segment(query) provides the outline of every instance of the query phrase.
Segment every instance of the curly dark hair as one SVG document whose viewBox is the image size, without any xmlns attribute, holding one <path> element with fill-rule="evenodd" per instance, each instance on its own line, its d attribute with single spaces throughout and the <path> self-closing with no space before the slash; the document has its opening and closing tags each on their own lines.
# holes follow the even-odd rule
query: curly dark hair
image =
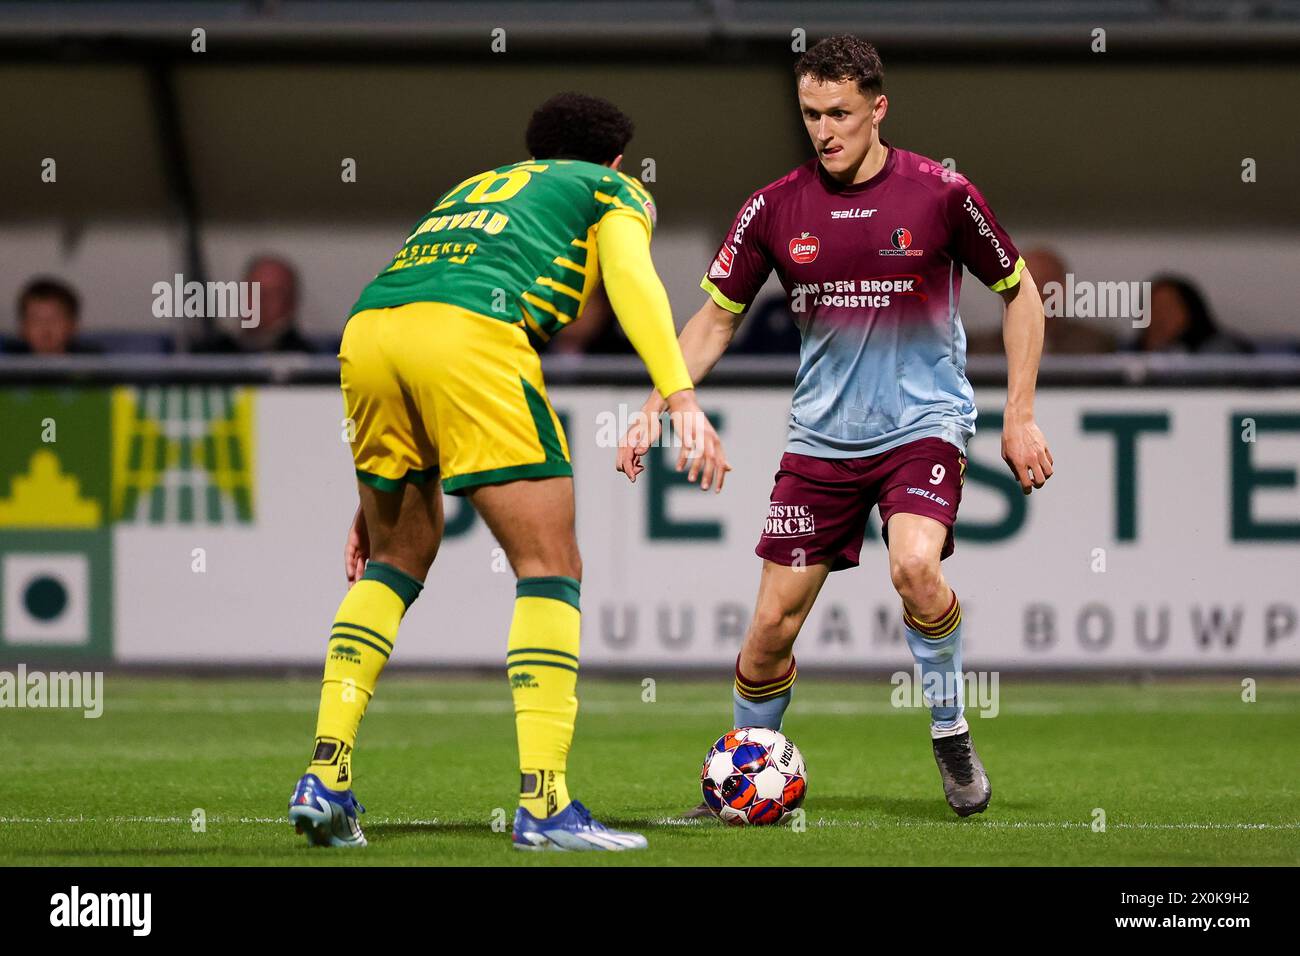
<svg viewBox="0 0 1300 956">
<path fill-rule="evenodd" d="M 806 76 L 820 82 L 841 82 L 851 79 L 856 81 L 859 91 L 867 96 L 880 94 L 883 90 L 883 64 L 875 46 L 861 39 L 850 35 L 838 35 L 824 38 L 800 56 L 793 68 L 797 79 Z"/>
<path fill-rule="evenodd" d="M 534 159 L 573 159 L 606 165 L 623 152 L 635 129 L 631 119 L 610 102 L 601 98 L 574 92 L 566 92 L 553 96 L 538 107 L 530 119 L 526 133 L 526 146 Z"/>
</svg>

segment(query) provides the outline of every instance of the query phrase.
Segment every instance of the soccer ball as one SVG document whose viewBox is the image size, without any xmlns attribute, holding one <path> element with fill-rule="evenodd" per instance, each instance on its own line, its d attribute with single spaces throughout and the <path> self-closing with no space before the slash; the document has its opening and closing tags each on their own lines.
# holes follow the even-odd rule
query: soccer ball
<svg viewBox="0 0 1300 956">
<path fill-rule="evenodd" d="M 802 804 L 807 789 L 807 773 L 802 755 L 793 742 L 777 731 L 765 728 L 742 728 L 729 731 L 712 745 L 702 767 L 701 780 L 704 801 L 719 818 L 731 825 L 774 825 Z"/>
</svg>

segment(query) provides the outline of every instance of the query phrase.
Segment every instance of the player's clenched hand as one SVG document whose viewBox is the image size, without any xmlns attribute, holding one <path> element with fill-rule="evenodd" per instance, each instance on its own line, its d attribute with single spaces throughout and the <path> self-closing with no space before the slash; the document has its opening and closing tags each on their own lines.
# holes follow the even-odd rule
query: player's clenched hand
<svg viewBox="0 0 1300 956">
<path fill-rule="evenodd" d="M 670 420 L 682 447 L 675 468 L 680 472 L 689 464 L 688 480 L 693 483 L 699 478 L 701 489 L 707 491 L 712 487 L 715 493 L 721 491 L 726 473 L 732 469 L 726 460 L 722 444 L 714 428 L 698 405 L 692 388 L 673 393 L 668 399 Z"/>
<path fill-rule="evenodd" d="M 1044 436 L 1031 415 L 1018 414 L 1009 409 L 1005 413 L 1002 440 L 1002 456 L 1026 495 L 1036 488 L 1042 488 L 1044 484 L 1053 474 L 1053 460 Z"/>
<path fill-rule="evenodd" d="M 350 587 L 356 584 L 362 577 L 369 554 L 368 532 L 363 511 L 359 506 L 348 533 L 344 550 L 345 572 Z"/>
<path fill-rule="evenodd" d="M 633 484 L 638 476 L 644 469 L 642 458 L 658 439 L 661 431 L 658 413 L 650 411 L 654 406 L 648 404 L 638 414 L 633 416 L 633 421 L 617 450 L 616 470 L 625 474 Z"/>
</svg>

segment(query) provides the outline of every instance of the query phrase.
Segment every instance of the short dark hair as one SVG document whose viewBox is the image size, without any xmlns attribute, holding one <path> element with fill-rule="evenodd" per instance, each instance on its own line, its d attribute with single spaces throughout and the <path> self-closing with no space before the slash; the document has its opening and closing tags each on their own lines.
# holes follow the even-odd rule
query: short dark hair
<svg viewBox="0 0 1300 956">
<path fill-rule="evenodd" d="M 556 94 L 539 106 L 532 115 L 526 131 L 526 146 L 534 159 L 574 159 L 605 165 L 623 153 L 634 132 L 633 121 L 606 99 L 574 92 Z"/>
<path fill-rule="evenodd" d="M 50 299 L 58 301 L 69 313 L 75 322 L 79 317 L 80 303 L 78 295 L 68 284 L 53 278 L 41 277 L 28 282 L 19 294 L 17 302 L 17 311 L 19 319 L 23 318 L 28 302 L 34 299 Z"/>
<path fill-rule="evenodd" d="M 1188 312 L 1188 325 L 1181 337 L 1181 341 L 1192 351 L 1197 351 L 1202 344 L 1219 333 L 1219 329 L 1208 304 L 1201 290 L 1192 280 L 1180 275 L 1166 273 L 1155 276 L 1150 282 L 1150 292 L 1161 286 L 1169 287 L 1179 298 Z M 1145 342 L 1148 336 L 1149 324 L 1139 336 L 1139 342 Z"/>
<path fill-rule="evenodd" d="M 806 76 L 820 82 L 842 82 L 850 79 L 855 81 L 860 92 L 867 96 L 879 94 L 883 91 L 883 64 L 875 47 L 866 41 L 852 35 L 836 35 L 821 40 L 800 56 L 793 68 L 797 79 Z"/>
<path fill-rule="evenodd" d="M 299 286 L 299 276 L 297 267 L 286 259 L 274 253 L 260 253 L 253 256 L 246 261 L 242 274 L 245 277 L 259 265 L 270 264 L 280 267 L 290 276 L 295 292 Z"/>
</svg>

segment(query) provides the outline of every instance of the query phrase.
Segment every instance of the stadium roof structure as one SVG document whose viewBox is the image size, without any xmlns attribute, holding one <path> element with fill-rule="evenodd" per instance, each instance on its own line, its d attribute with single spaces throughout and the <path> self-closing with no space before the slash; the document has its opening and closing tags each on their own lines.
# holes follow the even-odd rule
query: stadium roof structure
<svg viewBox="0 0 1300 956">
<path fill-rule="evenodd" d="M 484 24 L 506 25 L 517 52 L 549 52 L 568 46 L 621 48 L 646 53 L 708 49 L 726 54 L 754 43 L 789 43 L 794 28 L 813 38 L 837 32 L 858 32 L 869 24 L 872 38 L 896 48 L 913 44 L 939 49 L 1028 47 L 1042 52 L 1065 49 L 1100 26 L 1130 49 L 1197 47 L 1216 50 L 1292 47 L 1300 43 L 1300 0 L 848 0 L 814 0 L 797 3 L 755 0 L 389 0 L 361 3 L 333 0 L 0 0 L 0 44 L 59 44 L 74 54 L 152 42 L 173 42 L 178 32 L 200 26 L 229 45 L 353 49 L 381 48 L 457 50 L 489 43 Z"/>
</svg>

